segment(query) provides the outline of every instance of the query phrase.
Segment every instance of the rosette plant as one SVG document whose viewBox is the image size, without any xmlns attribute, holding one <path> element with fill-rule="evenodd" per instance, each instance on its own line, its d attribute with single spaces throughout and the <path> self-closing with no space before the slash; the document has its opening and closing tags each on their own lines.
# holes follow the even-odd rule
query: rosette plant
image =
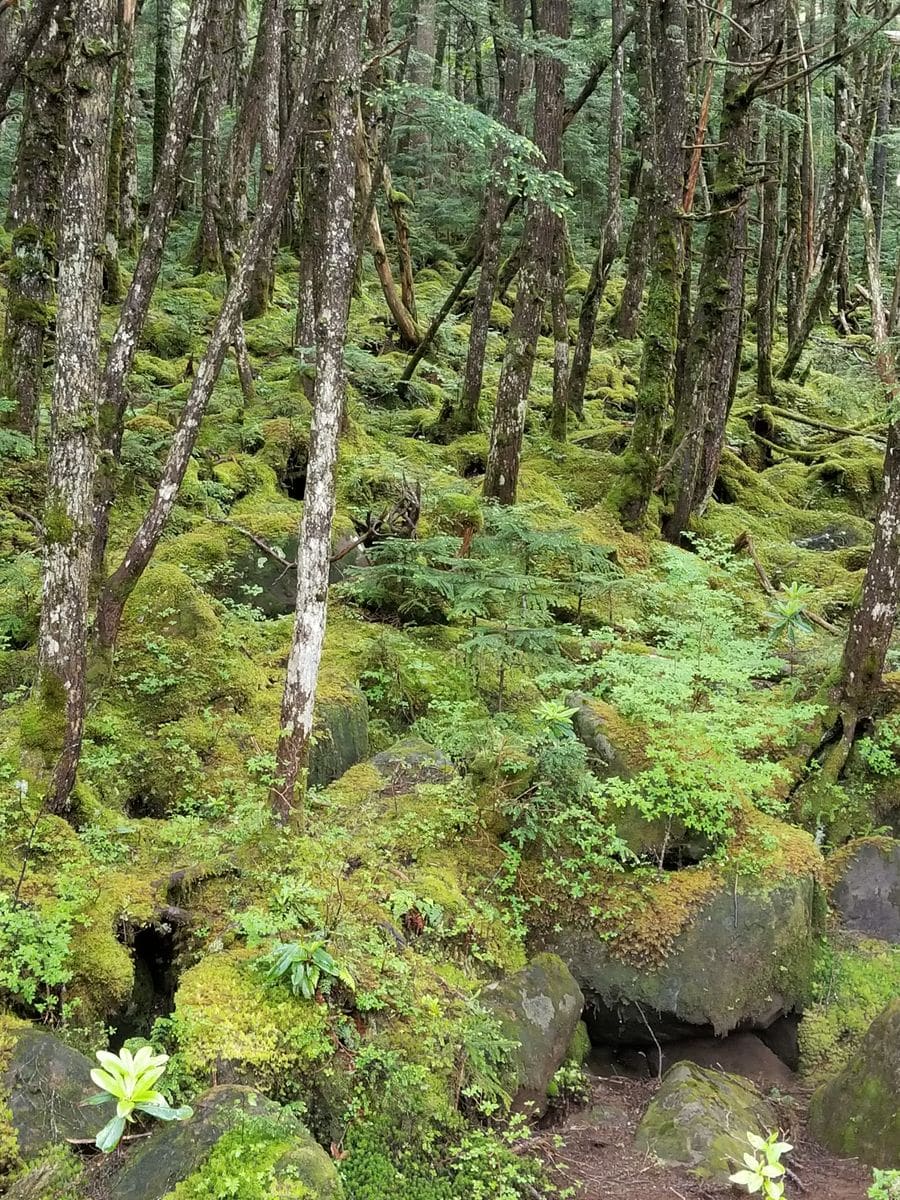
<svg viewBox="0 0 900 1200">
<path fill-rule="evenodd" d="M 91 1079 L 102 1091 L 87 1102 L 93 1104 L 116 1103 L 116 1114 L 97 1134 L 95 1144 L 104 1154 L 112 1151 L 121 1139 L 127 1123 L 134 1122 L 136 1111 L 163 1121 L 184 1120 L 191 1116 L 193 1111 L 188 1105 L 175 1109 L 155 1087 L 167 1068 L 168 1055 L 154 1054 L 151 1046 L 145 1044 L 134 1054 L 126 1047 L 117 1054 L 102 1050 L 95 1053 L 102 1067 L 91 1070 Z"/>
</svg>

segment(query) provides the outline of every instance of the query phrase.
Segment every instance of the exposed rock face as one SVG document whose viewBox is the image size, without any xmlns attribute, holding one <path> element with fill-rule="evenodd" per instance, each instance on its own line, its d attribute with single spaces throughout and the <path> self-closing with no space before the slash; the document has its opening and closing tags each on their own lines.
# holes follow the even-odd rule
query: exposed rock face
<svg viewBox="0 0 900 1200">
<path fill-rule="evenodd" d="M 673 1067 L 666 1075 L 638 1128 L 635 1143 L 638 1150 L 650 1153 L 663 1163 L 687 1168 L 700 1178 L 727 1185 L 729 1175 L 740 1165 L 742 1155 L 749 1149 L 745 1134 L 752 1132 L 764 1136 L 777 1127 L 777 1117 L 771 1107 L 746 1079 L 683 1062 Z"/>
<path fill-rule="evenodd" d="M 188 1121 L 159 1125 L 151 1137 L 129 1152 L 123 1167 L 111 1182 L 110 1193 L 120 1200 L 160 1200 L 180 1182 L 198 1170 L 221 1137 L 247 1117 L 276 1117 L 289 1121 L 293 1146 L 276 1168 L 276 1174 L 283 1167 L 285 1178 L 304 1183 L 311 1200 L 339 1200 L 341 1193 L 340 1183 L 333 1163 L 300 1122 L 286 1116 L 279 1106 L 251 1088 L 225 1084 L 211 1089 L 194 1104 L 194 1115 Z"/>
<path fill-rule="evenodd" d="M 368 710 L 365 698 L 359 689 L 348 685 L 344 689 L 344 694 L 338 698 L 325 698 L 317 705 L 316 720 L 316 741 L 310 750 L 309 783 L 313 786 L 323 786 L 336 779 L 352 766 L 366 758 L 369 752 L 368 731 Z"/>
<path fill-rule="evenodd" d="M 900 943 L 900 841 L 886 838 L 868 838 L 851 843 L 840 851 L 840 873 L 830 892 L 831 903 L 838 913 L 845 928 L 896 944 Z"/>
<path fill-rule="evenodd" d="M 893 1169 L 900 1161 L 900 1003 L 898 997 L 873 1021 L 854 1059 L 834 1078 L 820 1088 L 813 1096 L 810 1107 L 810 1128 L 827 1148 L 838 1154 L 855 1157 L 872 1166 Z"/>
<path fill-rule="evenodd" d="M 12 1122 L 18 1138 L 20 1156 L 26 1158 L 46 1147 L 69 1138 L 93 1138 L 107 1118 L 97 1120 L 101 1110 L 94 1107 L 82 1107 L 83 1102 L 98 1091 L 90 1079 L 91 1061 L 49 1033 L 24 1027 L 18 1034 L 3 1079 L 3 1089 L 8 1093 Z"/>
<path fill-rule="evenodd" d="M 505 1037 L 518 1043 L 519 1049 L 512 1052 L 510 1065 L 514 1091 L 514 1106 L 520 1110 L 529 1104 L 541 1113 L 547 1108 L 547 1088 L 554 1075 L 565 1060 L 582 1012 L 583 996 L 574 978 L 561 960 L 553 954 L 539 954 L 523 969 L 484 989 L 481 995 L 482 1003 L 498 1017 Z"/>
<path fill-rule="evenodd" d="M 785 1012 L 802 1007 L 807 998 L 814 950 L 814 883 L 811 878 L 791 877 L 770 888 L 726 885 L 711 893 L 675 939 L 670 953 L 658 967 L 637 966 L 614 957 L 614 947 L 589 928 L 566 926 L 543 934 L 540 947 L 558 954 L 567 965 L 587 997 L 587 1019 L 593 1041 L 652 1043 L 647 1026 L 649 1020 L 657 1036 L 672 1039 L 696 1034 L 695 1026 L 708 1026 L 719 1036 L 739 1027 L 764 1029 Z"/>
<path fill-rule="evenodd" d="M 752 1033 L 735 1033 L 724 1039 L 697 1038 L 666 1044 L 663 1051 L 664 1069 L 685 1061 L 707 1068 L 723 1071 L 749 1079 L 764 1089 L 776 1086 L 784 1090 L 789 1089 L 796 1081 L 794 1074 L 774 1052 Z"/>
</svg>

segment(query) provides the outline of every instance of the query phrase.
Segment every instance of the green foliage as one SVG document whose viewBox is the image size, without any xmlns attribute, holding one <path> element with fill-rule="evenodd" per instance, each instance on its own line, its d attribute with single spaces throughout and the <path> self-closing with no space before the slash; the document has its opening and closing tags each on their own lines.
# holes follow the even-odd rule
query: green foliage
<svg viewBox="0 0 900 1200">
<path fill-rule="evenodd" d="M 151 1045 L 143 1045 L 133 1054 L 126 1046 L 117 1054 L 102 1050 L 95 1053 L 102 1067 L 91 1070 L 91 1079 L 102 1091 L 90 1100 L 93 1105 L 116 1101 L 116 1115 L 97 1133 L 96 1147 L 106 1154 L 116 1148 L 128 1123 L 134 1122 L 135 1111 L 163 1121 L 186 1120 L 194 1111 L 188 1106 L 173 1108 L 156 1086 L 165 1072 L 169 1057 L 164 1054 L 154 1055 Z"/>
<path fill-rule="evenodd" d="M 872 1183 L 867 1192 L 868 1200 L 900 1200 L 900 1170 L 885 1170 L 875 1169 Z"/>
<path fill-rule="evenodd" d="M 320 933 L 307 942 L 277 943 L 261 963 L 267 968 L 267 978 L 271 980 L 284 980 L 290 987 L 294 994 L 308 1000 L 313 1000 L 321 989 L 328 990 L 334 980 L 352 992 L 355 986 L 352 974 L 326 950 L 327 937 Z"/>
<path fill-rule="evenodd" d="M 270 1200 L 276 1196 L 280 1200 L 306 1200 L 313 1194 L 300 1177 L 302 1173 L 290 1160 L 290 1151 L 295 1144 L 289 1123 L 266 1117 L 247 1116 L 218 1140 L 200 1169 L 178 1184 L 164 1200 Z"/>
<path fill-rule="evenodd" d="M 745 1188 L 749 1194 L 759 1193 L 767 1200 L 782 1200 L 785 1193 L 783 1180 L 785 1173 L 785 1168 L 781 1161 L 782 1157 L 793 1149 L 791 1144 L 779 1140 L 779 1133 L 773 1132 L 765 1139 L 751 1131 L 745 1135 L 754 1153 L 745 1153 L 743 1157 L 745 1168 L 729 1176 L 731 1182 Z"/>
<path fill-rule="evenodd" d="M 0 989 L 12 1003 L 27 1012 L 48 1017 L 60 1014 L 61 991 L 72 978 L 71 947 L 73 912 L 71 906 L 64 904 L 48 905 L 45 911 L 18 902 L 12 897 L 0 893 Z"/>
<path fill-rule="evenodd" d="M 859 739 L 854 748 L 856 752 L 869 770 L 876 775 L 888 778 L 894 777 L 900 774 L 900 763 L 897 758 L 900 751 L 900 718 L 893 716 L 878 722 L 874 734 Z"/>
</svg>

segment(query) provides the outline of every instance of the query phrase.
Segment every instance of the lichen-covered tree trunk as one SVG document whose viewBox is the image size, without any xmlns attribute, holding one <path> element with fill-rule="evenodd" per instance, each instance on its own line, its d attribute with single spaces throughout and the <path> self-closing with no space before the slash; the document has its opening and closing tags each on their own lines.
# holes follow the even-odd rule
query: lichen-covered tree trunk
<svg viewBox="0 0 900 1200">
<path fill-rule="evenodd" d="M 60 751 L 48 793 L 48 808 L 55 813 L 68 812 L 81 749 L 85 708 L 88 595 L 92 538 L 92 502 L 96 464 L 103 237 L 108 159 L 108 135 L 115 15 L 115 0 L 74 0 L 72 11 L 72 48 L 67 76 L 67 111 L 61 191 L 56 353 L 44 527 L 42 603 L 38 645 L 39 656 L 38 697 L 48 716 L 62 732 Z"/>
<path fill-rule="evenodd" d="M 259 173 L 257 203 L 264 194 L 277 156 L 279 135 L 279 89 L 281 74 L 282 41 L 284 34 L 284 6 L 281 2 L 271 15 L 272 29 L 267 31 L 268 45 L 268 69 L 264 77 L 259 128 Z M 257 263 L 251 282 L 244 316 L 250 318 L 264 314 L 268 309 L 274 284 L 274 244 L 268 255 Z M 273 67 L 277 62 L 279 69 Z"/>
<path fill-rule="evenodd" d="M 143 233 L 138 257 L 107 356 L 101 391 L 100 426 L 101 463 L 97 481 L 92 559 L 94 580 L 99 583 L 106 551 L 110 511 L 116 491 L 116 476 L 128 399 L 127 382 L 160 270 L 169 224 L 177 201 L 182 166 L 189 139 L 199 86 L 206 64 L 206 45 L 212 22 L 221 10 L 220 0 L 193 0 L 187 21 L 177 79 Z"/>
<path fill-rule="evenodd" d="M 356 263 L 353 234 L 356 158 L 357 91 L 360 73 L 359 0 L 342 0 L 339 26 L 342 32 L 335 48 L 333 70 L 334 86 L 328 145 L 328 184 L 322 248 L 322 279 L 316 315 L 316 372 L 304 508 L 300 525 L 297 567 L 298 583 L 294 625 L 283 694 L 274 783 L 270 798 L 275 819 L 284 824 L 302 816 L 306 766 L 313 721 L 315 696 L 326 624 L 337 455 L 345 388 L 343 356 Z M 302 800 L 297 806 L 298 782 Z"/>
<path fill-rule="evenodd" d="M 875 225 L 876 247 L 880 260 L 880 253 L 885 202 L 888 155 L 887 137 L 889 133 L 892 98 L 892 78 L 893 54 L 889 50 L 884 66 L 875 129 L 875 138 L 872 155 L 871 184 L 871 198 Z"/>
<path fill-rule="evenodd" d="M 470 321 L 470 335 L 458 411 L 453 421 L 462 433 L 478 428 L 480 402 L 488 331 L 501 258 L 502 235 L 507 203 L 506 190 L 499 179 L 490 181 L 486 192 L 481 230 L 482 261 Z M 491 9 L 498 76 L 498 97 L 497 120 L 513 130 L 518 130 L 518 111 L 522 85 L 522 59 L 521 36 L 524 25 L 525 7 L 524 0 L 508 0 L 503 6 L 497 4 Z M 499 171 L 502 161 L 502 150 L 494 157 L 493 170 Z"/>
<path fill-rule="evenodd" d="M 771 398 L 774 394 L 772 355 L 775 324 L 779 221 L 780 169 L 782 158 L 782 130 L 777 116 L 771 110 L 766 116 L 765 159 L 765 175 L 761 189 L 761 225 L 757 277 L 756 333 L 757 337 L 757 391 L 760 396 Z"/>
<path fill-rule="evenodd" d="M 122 173 L 126 136 L 126 127 L 134 78 L 134 30 L 135 8 L 133 0 L 127 0 L 120 7 L 118 27 L 117 63 L 111 123 L 110 148 L 110 165 L 107 184 L 106 229 L 104 271 L 104 301 L 117 305 L 122 299 L 122 284 L 119 257 L 121 230 Z"/>
<path fill-rule="evenodd" d="M 3 48 L 3 54 L 0 58 L 0 124 L 10 113 L 8 106 L 11 93 L 22 75 L 27 63 L 58 5 L 59 0 L 35 0 L 28 13 L 22 20 L 16 33 L 10 37 Z"/>
<path fill-rule="evenodd" d="M 626 528 L 637 529 L 643 524 L 657 477 L 664 430 L 673 402 L 680 297 L 683 267 L 682 204 L 684 181 L 684 146 L 687 121 L 685 82 L 687 73 L 684 0 L 650 0 L 649 67 L 653 104 L 650 160 L 646 166 L 653 229 L 647 309 L 644 320 L 642 360 L 635 421 L 623 464 L 623 475 L 615 495 Z"/>
<path fill-rule="evenodd" d="M 555 251 L 555 216 L 545 202 L 529 201 L 522 241 L 521 267 L 516 302 L 509 332 L 494 411 L 484 489 L 485 497 L 506 504 L 515 503 L 528 398 L 536 348 L 545 303 L 552 257 Z M 554 53 L 553 40 L 567 38 L 569 26 L 568 0 L 541 0 L 536 7 L 539 30 L 547 39 L 536 51 L 534 140 L 549 169 L 560 170 L 564 114 L 565 65 Z"/>
<path fill-rule="evenodd" d="M 230 276 L 224 299 L 180 417 L 152 501 L 120 564 L 105 582 L 97 604 L 96 632 L 99 649 L 107 653 L 115 644 L 124 605 L 150 561 L 170 515 L 188 467 L 203 416 L 229 346 L 235 341 L 253 271 L 261 255 L 269 253 L 280 223 L 307 118 L 310 75 L 318 70 L 319 59 L 310 52 L 290 123 L 284 137 L 267 191 L 258 205 L 237 262 Z M 331 21 L 323 22 L 323 36 L 331 36 Z"/>
<path fill-rule="evenodd" d="M 136 119 L 135 112 L 135 63 L 134 16 L 132 16 L 130 42 L 123 68 L 121 83 L 121 154 L 118 173 L 119 179 L 118 236 L 120 247 L 131 252 L 135 251 L 139 242 L 139 209 Z M 111 170 L 114 161 L 111 154 Z M 120 84 L 117 78 L 117 89 Z"/>
<path fill-rule="evenodd" d="M 0 374 L 0 389 L 14 405 L 10 413 L 0 414 L 0 422 L 32 437 L 36 435 L 44 373 L 44 348 L 54 284 L 62 143 L 65 120 L 64 79 L 69 40 L 65 20 L 51 20 L 26 71 L 23 116 L 18 148 L 15 186 L 10 204 L 9 221 L 12 231 L 12 245 L 7 277 L 7 302 Z"/>
<path fill-rule="evenodd" d="M 153 134 L 152 147 L 152 177 L 155 182 L 160 167 L 167 130 L 169 126 L 172 100 L 172 70 L 173 0 L 156 0 Z"/>
<path fill-rule="evenodd" d="M 610 271 L 619 251 L 622 221 L 621 208 L 622 167 L 624 132 L 624 46 L 619 45 L 613 54 L 609 113 L 607 162 L 607 200 L 599 248 L 593 264 L 579 315 L 579 328 L 573 352 L 568 384 L 568 408 L 579 417 L 583 416 L 585 388 L 599 309 Z M 612 0 L 612 40 L 615 45 L 626 20 L 624 0 Z"/>
</svg>

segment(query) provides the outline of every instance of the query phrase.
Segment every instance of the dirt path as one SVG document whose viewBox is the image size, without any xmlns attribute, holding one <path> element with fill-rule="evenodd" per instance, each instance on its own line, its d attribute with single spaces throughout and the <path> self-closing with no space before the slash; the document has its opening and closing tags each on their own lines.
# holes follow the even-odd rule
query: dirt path
<svg viewBox="0 0 900 1200">
<path fill-rule="evenodd" d="M 735 1200 L 738 1190 L 706 1186 L 684 1171 L 661 1168 L 633 1148 L 634 1131 L 657 1086 L 657 1081 L 635 1081 L 624 1077 L 592 1077 L 592 1098 L 587 1106 L 569 1113 L 541 1131 L 531 1146 L 544 1159 L 555 1182 L 562 1186 L 574 1187 L 579 1200 L 718 1200 L 726 1197 Z M 852 1160 L 837 1160 L 810 1140 L 805 1129 L 806 1097 L 799 1091 L 781 1102 L 784 1129 L 795 1148 L 790 1164 L 796 1178 L 788 1180 L 787 1194 L 790 1200 L 864 1200 L 872 1174 Z"/>
</svg>

